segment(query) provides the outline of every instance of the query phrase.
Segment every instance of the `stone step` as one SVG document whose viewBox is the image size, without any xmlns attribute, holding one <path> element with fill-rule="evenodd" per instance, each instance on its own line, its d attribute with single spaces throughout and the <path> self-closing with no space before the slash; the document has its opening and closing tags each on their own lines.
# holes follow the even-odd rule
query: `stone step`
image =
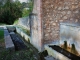
<svg viewBox="0 0 80 60">
<path fill-rule="evenodd" d="M 5 45 L 6 49 L 13 50 L 11 51 L 15 50 L 15 47 L 11 38 L 9 33 L 7 29 L 5 29 L 6 27 L 4 29 L 4 33 Z"/>
</svg>

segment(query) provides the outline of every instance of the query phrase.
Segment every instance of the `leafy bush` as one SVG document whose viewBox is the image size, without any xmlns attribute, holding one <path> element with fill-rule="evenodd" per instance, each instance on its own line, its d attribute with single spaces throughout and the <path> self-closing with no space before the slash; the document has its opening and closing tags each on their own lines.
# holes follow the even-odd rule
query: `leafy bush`
<svg viewBox="0 0 80 60">
<path fill-rule="evenodd" d="M 21 5 L 20 1 L 18 5 L 17 6 L 16 2 L 10 2 L 10 0 L 6 0 L 8 1 L 2 6 L 3 5 L 0 5 L 0 9 L 1 7 L 0 12 L 1 10 L 0 14 L 0 22 L 2 23 L 11 24 L 15 23 L 13 22 L 20 17 L 22 17 L 22 12 L 20 7 Z"/>
<path fill-rule="evenodd" d="M 17 25 L 18 24 L 18 20 L 15 20 L 14 23 L 14 25 Z"/>
</svg>

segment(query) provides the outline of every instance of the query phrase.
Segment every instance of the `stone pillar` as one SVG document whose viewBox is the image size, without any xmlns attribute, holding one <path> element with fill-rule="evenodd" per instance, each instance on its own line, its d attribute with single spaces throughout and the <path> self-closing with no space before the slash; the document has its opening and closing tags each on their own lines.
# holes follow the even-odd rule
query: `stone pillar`
<svg viewBox="0 0 80 60">
<path fill-rule="evenodd" d="M 40 51 L 44 50 L 42 49 L 43 45 L 42 38 L 42 23 L 41 10 L 42 9 L 41 6 L 41 0 L 34 0 L 34 5 L 32 13 L 34 13 L 32 15 L 31 28 L 31 43 Z"/>
</svg>

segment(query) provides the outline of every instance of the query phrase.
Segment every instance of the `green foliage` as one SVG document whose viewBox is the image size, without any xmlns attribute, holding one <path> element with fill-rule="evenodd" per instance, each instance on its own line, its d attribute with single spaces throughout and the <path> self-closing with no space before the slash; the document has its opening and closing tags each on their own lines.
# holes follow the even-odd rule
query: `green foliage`
<svg viewBox="0 0 80 60">
<path fill-rule="evenodd" d="M 4 31 L 2 30 L 0 30 L 0 43 L 3 42 L 4 42 Z"/>
<path fill-rule="evenodd" d="M 3 37 L 4 35 L 4 31 L 0 29 L 0 37 Z"/>
<path fill-rule="evenodd" d="M 31 0 L 29 4 L 29 8 L 30 8 L 29 12 L 32 12 L 33 6 L 33 1 Z"/>
<path fill-rule="evenodd" d="M 30 3 L 24 3 L 23 1 L 22 5 L 23 9 L 22 13 L 22 17 L 30 16 L 28 15 L 32 12 L 33 6 L 33 1 L 28 2 Z M 28 9 L 26 9 L 27 6 Z M 26 5 L 26 6 L 25 7 L 25 5 Z"/>
<path fill-rule="evenodd" d="M 19 28 L 25 33 L 29 36 L 30 36 L 30 30 L 25 29 L 23 26 L 18 26 L 18 28 Z"/>
<path fill-rule="evenodd" d="M 17 25 L 18 24 L 18 20 L 15 20 L 14 23 L 14 25 Z"/>
<path fill-rule="evenodd" d="M 0 47 L 0 60 L 35 60 L 33 56 L 33 51 L 30 50 L 26 51 L 28 50 L 16 51 L 12 52 L 8 50 L 2 49 Z"/>
<path fill-rule="evenodd" d="M 22 12 L 22 17 L 24 17 L 28 16 L 30 12 L 29 13 L 29 9 L 28 11 L 25 7 Z"/>
<path fill-rule="evenodd" d="M 4 2 L 5 0 L 2 1 L 0 2 L 0 21 L 1 23 L 6 23 L 6 24 L 13 24 L 14 22 L 17 19 L 20 17 L 25 17 L 29 15 L 30 12 L 32 11 L 33 8 L 33 2 L 31 1 L 29 3 L 23 2 L 23 3 L 20 3 L 20 1 L 19 0 L 15 0 L 15 2 L 12 2 L 11 0 L 6 0 L 6 2 Z M 29 10 L 26 10 L 26 8 L 29 8 Z M 4 4 L 3 3 L 4 3 Z"/>
<path fill-rule="evenodd" d="M 0 27 L 0 47 L 4 47 L 4 32 Z"/>
<path fill-rule="evenodd" d="M 30 37 L 30 30 L 27 30 L 26 32 Z"/>
<path fill-rule="evenodd" d="M 32 45 L 31 45 L 27 43 L 25 43 L 29 45 L 26 45 L 30 47 L 29 48 L 24 50 L 14 51 L 4 49 L 6 48 L 0 47 L 0 60 L 35 60 L 34 57 L 34 51 L 32 51 L 36 48 L 33 47 L 32 49 Z"/>
<path fill-rule="evenodd" d="M 8 1 L 2 6 L 0 6 L 1 7 L 0 12 L 1 10 L 0 15 L 0 22 L 4 23 L 11 24 L 17 19 L 22 16 L 22 12 L 20 6 L 20 4 L 15 3 L 17 2 L 11 2 L 10 0 L 6 0 Z"/>
<path fill-rule="evenodd" d="M 7 55 L 9 54 L 5 49 L 0 47 L 0 60 L 5 60 Z"/>
<path fill-rule="evenodd" d="M 8 25 L 5 23 L 0 23 L 0 25 Z"/>
</svg>

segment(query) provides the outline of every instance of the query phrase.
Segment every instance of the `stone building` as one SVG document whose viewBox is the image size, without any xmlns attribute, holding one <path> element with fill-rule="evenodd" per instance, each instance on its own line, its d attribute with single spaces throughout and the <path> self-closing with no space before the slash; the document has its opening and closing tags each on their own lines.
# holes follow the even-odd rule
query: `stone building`
<svg viewBox="0 0 80 60">
<path fill-rule="evenodd" d="M 32 24 L 31 29 L 31 42 L 39 51 L 43 51 L 44 49 L 44 44 L 47 44 L 55 41 L 56 40 L 60 40 L 60 32 L 59 34 L 60 28 L 60 23 L 69 23 L 73 24 L 71 23 L 76 24 L 80 24 L 80 0 L 34 0 L 34 6 L 32 14 L 33 12 L 32 18 L 34 19 L 30 21 L 32 21 L 31 24 L 32 22 L 31 26 Z"/>
</svg>

